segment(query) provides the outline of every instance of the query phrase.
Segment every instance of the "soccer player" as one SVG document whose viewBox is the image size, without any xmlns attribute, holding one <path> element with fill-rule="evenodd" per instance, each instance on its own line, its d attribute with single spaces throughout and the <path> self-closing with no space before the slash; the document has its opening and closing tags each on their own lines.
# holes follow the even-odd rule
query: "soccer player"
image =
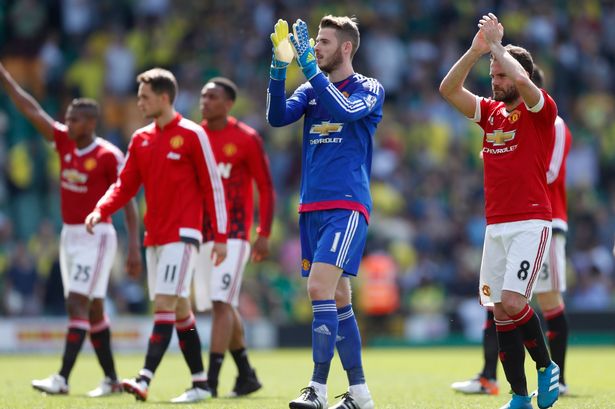
<svg viewBox="0 0 615 409">
<path fill-rule="evenodd" d="M 242 396 L 256 391 L 262 386 L 248 360 L 241 317 L 237 309 L 243 272 L 250 255 L 250 237 L 253 215 L 253 182 L 258 186 L 260 225 L 256 230 L 258 235 L 252 249 L 252 261 L 259 262 L 269 255 L 269 243 L 274 207 L 274 194 L 268 160 L 258 132 L 229 115 L 237 94 L 237 87 L 231 80 L 218 76 L 208 81 L 201 90 L 200 107 L 203 119 L 202 125 L 209 138 L 223 182 L 226 195 L 230 226 L 227 244 L 227 257 L 222 264 L 214 267 L 211 261 L 211 252 L 214 243 L 211 216 L 206 209 L 204 217 L 204 246 L 198 256 L 194 280 L 196 309 L 201 310 L 212 309 L 212 322 L 208 374 L 208 381 L 213 397 L 217 396 L 218 378 L 226 351 L 230 350 L 238 369 L 238 374 L 231 396 Z"/>
<path fill-rule="evenodd" d="M 273 44 L 273 55 L 267 99 L 267 120 L 273 127 L 285 126 L 304 117 L 301 186 L 299 210 L 302 253 L 302 275 L 308 277 L 307 288 L 313 307 L 312 340 L 314 371 L 308 386 L 303 388 L 299 397 L 290 402 L 290 408 L 327 408 L 327 380 L 331 361 L 336 347 L 349 381 L 349 389 L 333 408 L 372 409 L 374 404 L 364 378 L 361 354 L 361 339 L 351 303 L 351 287 L 349 277 L 356 276 L 364 248 L 368 223 L 372 204 L 369 186 L 372 156 L 373 136 L 382 117 L 384 90 L 378 81 L 354 72 L 352 60 L 359 46 L 359 32 L 356 19 L 328 15 L 321 19 L 315 45 L 309 37 L 306 23 L 298 19 L 293 26 L 293 34 L 288 35 L 288 24 L 279 19 L 271 36 Z M 301 85 L 288 100 L 285 94 L 286 68 L 294 57 L 308 81 Z"/>
<path fill-rule="evenodd" d="M 201 357 L 201 345 L 189 299 L 195 256 L 202 241 L 203 200 L 210 209 L 215 243 L 212 252 L 216 265 L 225 259 L 227 220 L 223 187 L 208 139 L 202 127 L 176 113 L 173 104 L 178 91 L 175 77 L 167 70 L 155 68 L 139 74 L 138 107 L 145 117 L 154 120 L 151 124 L 135 131 L 131 139 L 125 164 L 116 182 L 98 202 L 95 209 L 87 216 L 86 226 L 90 232 L 96 224 L 105 219 L 133 197 L 143 184 L 147 209 L 144 219 L 146 232 L 144 238 L 150 298 L 154 301 L 154 323 L 143 367 L 136 378 L 122 380 L 123 388 L 141 401 L 147 400 L 149 384 L 169 345 L 175 325 L 184 358 L 192 374 L 192 387 L 172 401 L 177 402 L 195 402 L 211 397 Z"/>
<path fill-rule="evenodd" d="M 560 395 L 566 394 L 568 390 L 564 376 L 565 360 L 568 338 L 568 326 L 562 294 L 566 289 L 565 265 L 566 261 L 565 250 L 567 226 L 567 206 L 565 186 L 566 170 L 566 161 L 572 141 L 571 133 L 562 118 L 558 116 L 555 121 L 555 140 L 547 172 L 547 180 L 553 213 L 552 228 L 553 232 L 548 259 L 544 261 L 534 292 L 547 323 L 549 347 L 553 360 L 560 368 L 559 381 Z M 476 378 L 466 381 L 453 383 L 452 388 L 460 392 L 471 394 L 475 393 L 498 394 L 498 386 L 496 381 L 497 373 L 497 342 L 492 309 L 488 309 L 483 335 L 484 363 L 483 369 Z M 534 65 L 532 76 L 532 80 L 539 88 L 543 88 L 544 74 L 538 66 Z"/>
<path fill-rule="evenodd" d="M 111 349 L 109 320 L 104 311 L 104 300 L 117 245 L 116 232 L 109 218 L 105 218 L 92 235 L 86 234 L 83 222 L 87 213 L 115 180 L 124 159 L 120 149 L 94 134 L 100 111 L 97 102 L 90 99 L 74 99 L 68 107 L 65 116 L 66 125 L 54 121 L 41 107 L 36 100 L 18 85 L 0 63 L 0 83 L 16 107 L 48 142 L 53 142 L 61 163 L 61 205 L 63 224 L 60 247 L 61 272 L 69 322 L 60 372 L 44 379 L 31 381 L 34 388 L 49 394 L 66 394 L 69 390 L 68 380 L 88 331 L 97 357 L 105 376 L 99 387 L 87 393 L 91 397 L 99 397 L 122 391 L 117 377 L 113 356 Z M 137 277 L 141 270 L 141 263 L 136 204 L 131 200 L 124 207 L 129 240 L 128 254 L 126 267 L 129 274 Z"/>
<path fill-rule="evenodd" d="M 501 43 L 504 29 L 494 14 L 490 13 L 479 20 L 479 29 L 468 51 L 455 63 L 440 85 L 440 91 L 444 98 L 463 114 L 479 124 L 484 129 L 483 149 L 486 217 L 487 223 L 481 268 L 479 288 L 483 305 L 493 303 L 500 358 L 513 393 L 512 398 L 503 408 L 524 409 L 532 407 L 524 371 L 525 347 L 536 364 L 538 375 L 538 407 L 543 408 L 551 407 L 559 396 L 559 367 L 551 361 L 538 318 L 528 303 L 540 272 L 543 256 L 550 243 L 552 213 L 546 178 L 549 152 L 552 148 L 557 107 L 552 98 L 531 81 L 533 66 L 531 55 L 523 48 L 510 45 L 504 47 Z M 493 99 L 481 98 L 467 90 L 463 85 L 470 69 L 487 52 L 491 53 L 490 73 L 492 80 Z"/>
</svg>

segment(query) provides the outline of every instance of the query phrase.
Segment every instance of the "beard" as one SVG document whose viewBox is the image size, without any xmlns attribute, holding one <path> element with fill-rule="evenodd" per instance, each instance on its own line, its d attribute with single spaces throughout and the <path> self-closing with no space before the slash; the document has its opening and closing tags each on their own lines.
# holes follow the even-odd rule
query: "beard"
<svg viewBox="0 0 615 409">
<path fill-rule="evenodd" d="M 341 51 L 341 47 L 336 50 L 335 54 L 331 56 L 329 62 L 325 63 L 324 62 L 321 66 L 319 63 L 319 68 L 324 72 L 328 74 L 335 70 L 336 69 L 342 64 L 343 60 L 342 52 Z"/>
<path fill-rule="evenodd" d="M 511 86 L 505 89 L 494 90 L 493 91 L 493 99 L 497 101 L 504 102 L 505 104 L 513 102 L 517 100 L 521 96 L 515 86 Z"/>
</svg>

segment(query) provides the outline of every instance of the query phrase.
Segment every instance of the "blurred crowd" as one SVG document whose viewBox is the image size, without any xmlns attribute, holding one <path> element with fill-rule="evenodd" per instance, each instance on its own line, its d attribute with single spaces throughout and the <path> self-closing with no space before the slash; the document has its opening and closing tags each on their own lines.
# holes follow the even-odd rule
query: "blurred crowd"
<svg viewBox="0 0 615 409">
<path fill-rule="evenodd" d="M 505 26 L 505 41 L 527 47 L 546 74 L 548 91 L 555 97 L 560 113 L 572 130 L 574 141 L 568 161 L 569 217 L 567 306 L 572 309 L 603 310 L 615 307 L 613 245 L 615 226 L 615 4 L 607 1 L 443 0 L 370 0 L 354 1 L 242 0 L 177 1 L 165 0 L 0 0 L 0 59 L 23 87 L 32 93 L 55 118 L 61 121 L 67 103 L 77 95 L 99 99 L 103 110 L 98 133 L 125 150 L 132 131 L 144 123 L 136 107 L 136 74 L 157 65 L 174 71 L 181 87 L 176 106 L 184 116 L 199 121 L 198 96 L 204 81 L 216 75 L 228 76 L 240 86 L 240 96 L 233 114 L 261 132 L 269 156 L 277 194 L 277 205 L 272 242 L 275 251 L 269 261 L 247 268 L 240 307 L 247 318 L 268 317 L 284 324 L 311 320 L 311 311 L 299 273 L 300 253 L 296 212 L 300 163 L 300 125 L 274 129 L 266 124 L 264 110 L 271 50 L 269 35 L 277 18 L 306 20 L 314 37 L 319 20 L 324 14 L 355 15 L 360 20 L 361 46 L 354 60 L 355 71 L 377 78 L 387 90 L 384 117 L 376 135 L 372 179 L 374 207 L 366 253 L 355 301 L 367 316 L 404 316 L 417 313 L 453 313 L 467 300 L 476 301 L 484 226 L 480 129 L 452 109 L 438 94 L 439 82 L 458 57 L 470 46 L 480 16 L 492 10 Z M 1 313 L 15 315 L 63 312 L 57 254 L 59 228 L 58 160 L 54 152 L 0 92 L 0 292 L 4 294 Z M 109 305 L 119 313 L 139 313 L 148 309 L 142 281 L 131 281 L 124 274 L 119 256 L 109 290 Z M 491 96 L 488 60 L 486 56 L 471 73 L 467 86 L 479 95 Z M 298 68 L 290 69 L 287 84 L 289 92 L 304 80 Z M 121 217 L 116 225 L 124 237 Z"/>
</svg>

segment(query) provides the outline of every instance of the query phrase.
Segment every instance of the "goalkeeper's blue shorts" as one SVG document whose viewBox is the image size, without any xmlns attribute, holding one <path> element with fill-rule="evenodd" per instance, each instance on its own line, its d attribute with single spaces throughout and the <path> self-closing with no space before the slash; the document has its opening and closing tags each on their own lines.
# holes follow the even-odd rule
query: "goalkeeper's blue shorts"
<svg viewBox="0 0 615 409">
<path fill-rule="evenodd" d="M 360 212 L 346 209 L 333 209 L 300 213 L 299 223 L 302 253 L 302 276 L 306 277 L 309 275 L 312 263 L 319 262 L 335 265 L 343 270 L 345 275 L 356 276 L 364 250 L 367 233 L 367 223 L 364 217 Z"/>
</svg>

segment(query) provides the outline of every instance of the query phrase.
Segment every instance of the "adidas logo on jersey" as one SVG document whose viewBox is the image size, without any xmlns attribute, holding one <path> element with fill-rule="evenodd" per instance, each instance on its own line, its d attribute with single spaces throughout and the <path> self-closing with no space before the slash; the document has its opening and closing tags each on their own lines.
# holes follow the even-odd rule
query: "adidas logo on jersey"
<svg viewBox="0 0 615 409">
<path fill-rule="evenodd" d="M 344 340 L 345 338 L 345 337 L 338 335 L 336 337 L 336 342 L 339 342 Z"/>
<path fill-rule="evenodd" d="M 315 99 L 311 99 L 308 103 L 308 105 L 317 105 L 317 103 Z"/>
<path fill-rule="evenodd" d="M 328 328 L 325 324 L 322 324 L 322 325 L 314 329 L 314 332 L 325 335 L 330 336 L 331 334 L 330 330 Z"/>
</svg>

